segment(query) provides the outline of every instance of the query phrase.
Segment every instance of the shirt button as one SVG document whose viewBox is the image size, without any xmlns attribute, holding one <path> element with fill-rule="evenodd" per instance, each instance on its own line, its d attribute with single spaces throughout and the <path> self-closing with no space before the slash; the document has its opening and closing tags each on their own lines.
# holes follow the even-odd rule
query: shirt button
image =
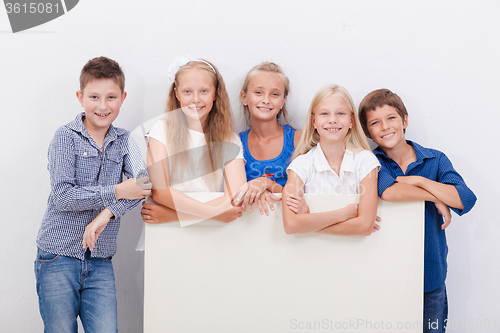
<svg viewBox="0 0 500 333">
<path fill-rule="evenodd" d="M 113 202 L 115 205 L 117 201 L 115 200 L 113 200 Z"/>
<path fill-rule="evenodd" d="M 84 151 L 83 156 L 87 156 L 87 152 L 85 152 Z"/>
</svg>

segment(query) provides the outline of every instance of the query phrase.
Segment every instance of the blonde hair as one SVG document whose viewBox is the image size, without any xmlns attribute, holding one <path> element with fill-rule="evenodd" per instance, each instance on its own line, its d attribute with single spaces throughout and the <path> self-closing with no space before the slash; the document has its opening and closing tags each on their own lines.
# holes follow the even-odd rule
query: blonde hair
<svg viewBox="0 0 500 333">
<path fill-rule="evenodd" d="M 174 162 L 170 164 L 170 172 L 169 183 L 182 179 L 183 172 L 187 170 L 192 170 L 194 165 L 199 165 L 200 161 L 194 161 L 188 150 L 189 135 L 186 117 L 183 112 L 180 111 L 181 107 L 180 103 L 175 94 L 175 89 L 178 85 L 180 79 L 186 72 L 195 68 L 206 72 L 213 81 L 215 89 L 215 100 L 204 125 L 203 130 L 207 144 L 207 149 L 205 150 L 201 159 L 201 163 L 205 169 L 204 174 L 208 174 L 219 166 L 223 165 L 223 144 L 212 144 L 213 143 L 231 142 L 233 134 L 233 124 L 230 107 L 230 102 L 223 79 L 218 70 L 213 64 L 203 59 L 199 59 L 203 61 L 190 61 L 179 69 L 175 75 L 175 79 L 170 88 L 167 101 L 166 112 L 169 115 L 166 117 L 167 149 L 170 155 L 180 153 Z M 215 191 L 219 190 L 217 184 L 221 181 L 220 177 L 209 177 L 204 180 Z"/>
<path fill-rule="evenodd" d="M 312 118 L 317 107 L 323 100 L 333 95 L 337 96 L 346 102 L 351 113 L 353 121 L 353 126 L 348 132 L 344 140 L 344 148 L 356 152 L 363 150 L 370 150 L 369 146 L 358 119 L 355 106 L 349 93 L 345 88 L 334 84 L 330 84 L 321 88 L 314 96 L 310 105 L 301 137 L 299 142 L 291 159 L 306 153 L 316 146 L 320 139 L 319 134 L 312 124 Z"/>
<path fill-rule="evenodd" d="M 241 90 L 247 95 L 248 85 L 252 78 L 261 73 L 264 72 L 272 73 L 278 76 L 282 81 L 284 85 L 284 93 L 283 97 L 285 98 L 288 96 L 290 89 L 290 83 L 288 77 L 284 73 L 283 69 L 278 65 L 272 62 L 262 62 L 262 63 L 254 67 L 250 70 L 246 76 Z M 276 116 L 276 120 L 279 121 L 280 117 L 282 117 L 285 123 L 288 123 L 287 117 L 286 100 L 281 109 Z M 247 106 L 243 106 L 243 112 L 245 117 L 245 121 L 248 128 L 251 127 L 250 117 L 250 113 Z"/>
</svg>

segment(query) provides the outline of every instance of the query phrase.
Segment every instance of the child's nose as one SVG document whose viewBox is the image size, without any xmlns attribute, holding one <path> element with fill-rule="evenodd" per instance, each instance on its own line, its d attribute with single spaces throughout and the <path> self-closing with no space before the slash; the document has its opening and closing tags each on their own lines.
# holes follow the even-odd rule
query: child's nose
<svg viewBox="0 0 500 333">
<path fill-rule="evenodd" d="M 100 103 L 99 104 L 100 109 L 105 110 L 107 107 L 107 101 L 105 99 L 101 99 Z"/>
<path fill-rule="evenodd" d="M 200 94 L 195 92 L 193 95 L 193 102 L 199 102 L 200 100 Z"/>
<path fill-rule="evenodd" d="M 269 104 L 269 95 L 267 94 L 263 94 L 263 103 L 265 103 Z"/>
</svg>

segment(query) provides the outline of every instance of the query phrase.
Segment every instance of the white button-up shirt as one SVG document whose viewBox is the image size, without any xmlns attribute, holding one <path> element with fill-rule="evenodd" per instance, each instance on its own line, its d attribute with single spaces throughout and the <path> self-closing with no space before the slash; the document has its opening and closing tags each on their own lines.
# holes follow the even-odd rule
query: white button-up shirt
<svg viewBox="0 0 500 333">
<path fill-rule="evenodd" d="M 323 152 L 319 143 L 307 153 L 299 156 L 292 161 L 287 170 L 292 170 L 300 177 L 304 184 L 304 192 L 318 194 L 360 194 L 360 182 L 375 168 L 379 168 L 380 164 L 378 160 L 371 151 L 365 150 L 358 152 L 353 152 L 347 149 L 344 154 L 341 165 L 339 174 L 333 171 L 328 162 Z"/>
</svg>

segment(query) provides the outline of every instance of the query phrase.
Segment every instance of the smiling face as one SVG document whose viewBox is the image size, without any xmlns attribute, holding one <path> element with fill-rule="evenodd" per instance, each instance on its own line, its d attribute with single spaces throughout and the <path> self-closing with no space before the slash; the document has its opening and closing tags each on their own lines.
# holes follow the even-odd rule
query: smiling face
<svg viewBox="0 0 500 333">
<path fill-rule="evenodd" d="M 284 105 L 286 99 L 285 95 L 285 87 L 281 78 L 277 75 L 275 73 L 262 71 L 250 79 L 246 92 L 241 90 L 241 98 L 244 105 L 248 107 L 252 121 L 275 121 L 278 113 Z"/>
<path fill-rule="evenodd" d="M 208 115 L 212 108 L 216 97 L 216 89 L 213 80 L 207 72 L 207 71 L 195 67 L 183 73 L 180 77 L 178 84 L 175 89 L 175 94 L 180 104 L 182 110 L 186 117 L 189 129 L 201 131 L 207 121 Z"/>
<path fill-rule="evenodd" d="M 406 115 L 403 121 L 396 108 L 388 105 L 384 105 L 373 110 L 366 112 L 367 124 L 371 139 L 383 149 L 391 149 L 396 148 L 402 144 L 406 144 L 404 133 L 404 131 L 408 125 L 408 118 Z"/>
<path fill-rule="evenodd" d="M 83 91 L 77 91 L 77 97 L 81 105 L 84 109 L 85 113 L 84 125 L 89 133 L 106 132 L 113 121 L 115 120 L 118 115 L 122 104 L 126 97 L 126 92 L 122 92 L 118 84 L 112 79 L 99 79 L 90 81 L 84 88 Z"/>
<path fill-rule="evenodd" d="M 349 131 L 353 125 L 352 113 L 347 104 L 342 98 L 336 95 L 330 95 L 330 96 L 322 100 L 317 106 L 314 111 L 314 114 L 312 118 L 312 126 L 315 128 L 319 135 L 321 142 L 327 141 L 331 143 L 337 143 L 341 142 L 343 143 Z"/>
</svg>

